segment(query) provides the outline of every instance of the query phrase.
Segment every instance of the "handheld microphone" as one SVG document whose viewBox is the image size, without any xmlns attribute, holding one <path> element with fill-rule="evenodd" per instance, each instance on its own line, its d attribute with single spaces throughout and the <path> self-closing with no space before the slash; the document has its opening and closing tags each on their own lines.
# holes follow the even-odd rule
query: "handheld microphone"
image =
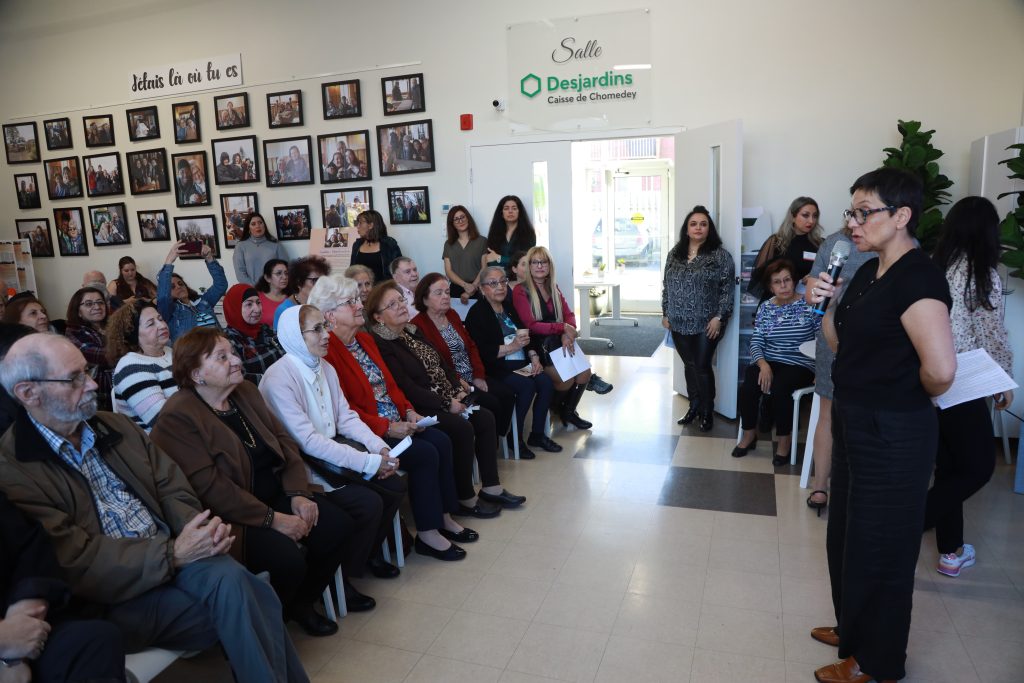
<svg viewBox="0 0 1024 683">
<path fill-rule="evenodd" d="M 838 280 L 842 269 L 850 254 L 851 248 L 850 243 L 843 241 L 838 241 L 833 247 L 826 272 L 832 279 L 833 283 Z M 822 301 L 815 306 L 812 310 L 819 315 L 824 315 L 832 297 L 825 297 Z"/>
</svg>

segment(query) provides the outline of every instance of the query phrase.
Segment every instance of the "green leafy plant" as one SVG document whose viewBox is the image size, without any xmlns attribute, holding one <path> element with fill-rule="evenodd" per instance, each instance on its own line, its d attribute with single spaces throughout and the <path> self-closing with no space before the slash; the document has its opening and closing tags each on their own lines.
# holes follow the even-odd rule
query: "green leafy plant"
<svg viewBox="0 0 1024 683">
<path fill-rule="evenodd" d="M 930 143 L 935 130 L 921 131 L 922 124 L 917 121 L 905 121 L 899 120 L 897 128 L 902 137 L 900 148 L 887 148 L 883 150 L 887 155 L 883 162 L 884 167 L 906 170 L 920 178 L 923 184 L 923 197 L 922 214 L 918 219 L 917 236 L 923 249 L 928 252 L 932 251 L 938 239 L 943 217 L 938 207 L 949 202 L 950 194 L 947 190 L 953 185 L 952 181 L 940 171 L 937 160 L 945 154 Z"/>
<path fill-rule="evenodd" d="M 1000 240 L 1005 249 L 999 259 L 1010 268 L 1015 269 L 1009 274 L 1015 277 L 1024 278 L 1024 190 L 1020 190 L 998 194 L 999 199 L 1007 196 L 1016 195 L 1016 207 L 1009 212 L 1000 225 Z M 999 164 L 1005 164 L 1010 172 L 1008 177 L 1013 180 L 1024 180 L 1024 144 L 1009 145 L 1006 150 L 1017 150 L 1017 155 L 1000 161 Z"/>
</svg>

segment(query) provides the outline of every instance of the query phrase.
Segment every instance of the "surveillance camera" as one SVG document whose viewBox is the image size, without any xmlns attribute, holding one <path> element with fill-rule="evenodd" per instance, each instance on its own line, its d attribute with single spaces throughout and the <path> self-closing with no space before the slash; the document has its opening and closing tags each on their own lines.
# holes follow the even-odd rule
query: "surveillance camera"
<svg viewBox="0 0 1024 683">
<path fill-rule="evenodd" d="M 500 112 L 504 112 L 506 109 L 506 101 L 503 99 L 493 99 L 492 102 L 492 106 L 496 111 Z"/>
</svg>

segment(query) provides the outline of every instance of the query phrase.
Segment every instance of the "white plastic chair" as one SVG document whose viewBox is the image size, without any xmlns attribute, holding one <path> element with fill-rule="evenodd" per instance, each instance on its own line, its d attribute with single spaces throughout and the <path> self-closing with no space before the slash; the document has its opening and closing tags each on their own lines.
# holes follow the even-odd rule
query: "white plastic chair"
<svg viewBox="0 0 1024 683">
<path fill-rule="evenodd" d="M 125 668 L 129 675 L 129 679 L 141 683 L 147 683 L 155 678 L 172 664 L 180 657 L 192 656 L 196 653 L 168 650 L 157 648 L 149 648 L 138 653 L 130 654 L 125 657 Z"/>
<path fill-rule="evenodd" d="M 515 461 L 520 459 L 519 436 L 517 421 L 517 415 L 516 408 L 513 407 L 511 422 L 511 432 L 513 439 L 513 452 Z M 507 435 L 499 439 L 501 444 L 504 459 L 509 459 L 509 452 L 507 442 Z"/>
<path fill-rule="evenodd" d="M 798 432 L 800 412 L 800 401 L 802 397 L 814 391 L 814 384 L 810 386 L 795 390 L 792 395 L 794 404 L 793 413 L 791 435 L 791 458 L 790 465 L 795 465 L 797 462 L 797 452 Z M 813 432 L 814 426 L 809 423 L 807 443 L 813 442 Z"/>
<path fill-rule="evenodd" d="M 395 564 L 401 569 L 405 566 L 405 557 L 402 537 L 402 533 L 400 513 L 396 512 L 393 520 L 393 524 L 396 552 Z M 382 550 L 383 558 L 387 563 L 392 563 L 389 545 L 386 538 L 382 544 Z"/>
<path fill-rule="evenodd" d="M 808 429 L 805 445 L 800 483 L 800 487 L 804 489 L 808 488 L 809 477 L 813 460 L 814 439 L 820 415 L 820 395 L 814 392 L 812 400 L 811 411 L 809 418 Z M 793 440 L 795 445 L 796 439 Z"/>
<path fill-rule="evenodd" d="M 347 616 L 347 608 L 345 602 L 342 568 L 339 565 L 334 576 L 334 584 L 337 597 L 337 609 L 335 606 L 334 596 L 332 594 L 330 585 L 324 588 L 323 597 L 326 617 L 332 621 L 338 622 L 340 618 Z"/>
</svg>

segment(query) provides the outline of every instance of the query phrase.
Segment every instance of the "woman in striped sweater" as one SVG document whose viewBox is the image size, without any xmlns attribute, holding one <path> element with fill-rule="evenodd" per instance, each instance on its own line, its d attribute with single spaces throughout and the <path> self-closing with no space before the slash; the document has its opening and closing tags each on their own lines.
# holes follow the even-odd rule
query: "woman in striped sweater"
<svg viewBox="0 0 1024 683">
<path fill-rule="evenodd" d="M 167 399 L 179 389 L 171 376 L 172 353 L 167 344 L 169 340 L 169 329 L 154 304 L 149 300 L 133 299 L 128 301 L 112 315 L 108 324 L 106 349 L 109 362 L 115 365 L 113 378 L 114 386 L 113 400 L 114 411 L 127 416 L 148 433 Z"/>
<path fill-rule="evenodd" d="M 756 314 L 754 331 L 750 344 L 751 362 L 746 371 L 738 402 L 743 432 L 742 438 L 732 452 L 732 457 L 742 457 L 756 447 L 758 404 L 762 394 L 770 394 L 778 442 L 772 462 L 774 466 L 784 465 L 789 457 L 793 403 L 792 394 L 794 390 L 811 385 L 814 380 L 814 360 L 801 353 L 798 346 L 813 339 L 822 319 L 796 294 L 792 264 L 787 260 L 781 259 L 771 263 L 765 268 L 764 281 L 774 296 L 759 307 Z"/>
</svg>

